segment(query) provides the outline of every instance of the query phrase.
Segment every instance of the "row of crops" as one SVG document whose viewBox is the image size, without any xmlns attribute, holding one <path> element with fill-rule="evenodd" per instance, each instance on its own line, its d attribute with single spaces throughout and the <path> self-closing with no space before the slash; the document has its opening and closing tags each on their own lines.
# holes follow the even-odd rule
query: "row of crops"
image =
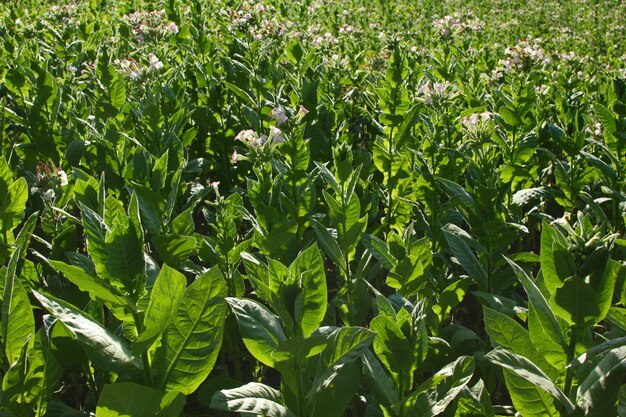
<svg viewBox="0 0 626 417">
<path fill-rule="evenodd" d="M 131 417 L 226 416 L 313 417 L 626 416 L 626 3 L 618 0 L 444 1 L 368 0 L 127 0 L 53 1 L 18 0 L 0 3 L 0 417 Z"/>
</svg>

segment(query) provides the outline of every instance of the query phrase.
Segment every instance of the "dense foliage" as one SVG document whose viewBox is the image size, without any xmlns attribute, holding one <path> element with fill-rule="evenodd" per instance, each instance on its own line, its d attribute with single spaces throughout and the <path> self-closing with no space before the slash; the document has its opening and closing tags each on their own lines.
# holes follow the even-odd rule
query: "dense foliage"
<svg viewBox="0 0 626 417">
<path fill-rule="evenodd" d="M 17 0 L 0 3 L 0 379 L 0 416 L 227 416 L 315 417 L 532 416 L 626 416 L 626 3 L 620 0 L 445 1 L 369 0 L 131 0 L 51 1 Z"/>
</svg>

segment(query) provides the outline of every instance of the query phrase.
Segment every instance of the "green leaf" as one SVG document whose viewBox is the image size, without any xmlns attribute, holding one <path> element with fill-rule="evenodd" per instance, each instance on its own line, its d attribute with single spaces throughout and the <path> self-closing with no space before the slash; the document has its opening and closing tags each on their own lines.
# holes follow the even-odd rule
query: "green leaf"
<svg viewBox="0 0 626 417">
<path fill-rule="evenodd" d="M 316 245 L 313 245 L 301 253 L 294 262 L 290 265 L 290 272 L 291 276 L 297 279 L 301 290 L 295 300 L 294 313 L 294 318 L 302 336 L 307 337 L 311 335 L 319 326 L 322 322 L 326 313 L 328 299 L 324 261 Z"/>
<path fill-rule="evenodd" d="M 377 333 L 373 344 L 374 350 L 377 356 L 390 373 L 397 387 L 399 392 L 403 392 L 408 388 L 412 386 L 412 377 L 415 366 L 414 355 L 411 343 L 398 326 L 388 316 L 378 316 L 371 321 L 370 325 L 370 329 Z"/>
<path fill-rule="evenodd" d="M 528 296 L 530 304 L 535 308 L 537 312 L 542 318 L 542 322 L 546 323 L 547 332 L 554 337 L 555 341 L 561 346 L 563 351 L 568 351 L 568 346 L 564 338 L 563 333 L 550 306 L 539 289 L 522 268 L 508 258 L 504 257 L 513 270 L 516 276 L 524 288 Z M 531 339 L 533 336 L 531 333 Z"/>
<path fill-rule="evenodd" d="M 379 403 L 387 407 L 390 407 L 399 401 L 399 396 L 394 385 L 378 359 L 369 351 L 365 351 L 361 358 L 365 377 L 366 377 L 367 385 L 374 396 Z"/>
<path fill-rule="evenodd" d="M 297 417 L 285 407 L 282 395 L 280 392 L 264 384 L 252 382 L 237 388 L 222 390 L 215 393 L 211 401 L 211 408 L 224 411 L 244 413 L 248 415 L 261 415 L 269 417 Z"/>
<path fill-rule="evenodd" d="M 115 288 L 107 281 L 94 276 L 82 268 L 64 263 L 59 261 L 50 260 L 49 264 L 60 273 L 64 274 L 66 278 L 77 286 L 83 291 L 89 292 L 92 299 L 96 299 L 106 303 L 111 306 L 132 308 L 128 300 Z"/>
<path fill-rule="evenodd" d="M 280 344 L 287 340 L 280 323 L 279 319 L 263 306 L 256 301 L 229 297 L 226 299 L 236 317 L 240 334 L 246 347 L 253 356 L 262 363 L 271 367 L 275 367 L 276 363 L 271 353 L 278 348 Z"/>
<path fill-rule="evenodd" d="M 321 246 L 324 251 L 335 264 L 341 268 L 344 272 L 348 270 L 348 267 L 345 263 L 343 254 L 336 240 L 324 226 L 316 220 L 312 218 L 312 224 Z"/>
<path fill-rule="evenodd" d="M 368 234 L 363 234 L 361 237 L 361 241 L 369 252 L 379 261 L 384 268 L 391 270 L 396 263 L 396 261 L 391 254 L 388 247 L 386 242 L 372 235 Z"/>
<path fill-rule="evenodd" d="M 127 291 L 133 294 L 139 286 L 137 285 L 137 281 L 145 272 L 145 268 L 143 232 L 139 219 L 139 212 L 136 194 L 133 194 L 128 209 L 128 221 L 118 221 L 113 227 L 110 234 L 107 235 L 105 240 L 106 248 L 106 254 L 105 265 L 107 274 L 111 279 L 121 281 Z"/>
<path fill-rule="evenodd" d="M 551 299 L 551 305 L 556 314 L 565 320 L 571 325 L 575 324 L 581 326 L 596 324 L 600 318 L 600 312 L 596 295 L 591 285 L 586 283 L 583 279 L 577 276 L 573 276 L 564 280 L 563 284 L 557 288 Z"/>
<path fill-rule="evenodd" d="M 121 78 L 116 78 L 111 84 L 108 90 L 109 94 L 110 102 L 112 106 L 118 109 L 122 108 L 126 102 L 126 92 L 124 83 Z"/>
<path fill-rule="evenodd" d="M 503 373 L 507 389 L 515 409 L 523 416 L 537 416 L 560 417 L 563 415 L 556 409 L 554 398 L 548 393 L 530 382 L 526 379 L 517 375 L 513 372 L 503 368 Z"/>
<path fill-rule="evenodd" d="M 102 218 L 94 211 L 89 207 L 80 203 L 82 218 L 82 224 L 87 241 L 87 250 L 94 263 L 98 276 L 107 277 L 105 265 L 106 255 L 106 245 L 105 243 L 106 235 L 109 229 Z"/>
<path fill-rule="evenodd" d="M 581 383 L 578 388 L 577 395 L 577 404 L 585 413 L 586 417 L 599 417 L 615 415 L 616 411 L 615 405 L 620 384 L 623 383 L 624 371 L 626 368 L 626 346 L 621 346 L 606 353 L 596 366 Z"/>
<path fill-rule="evenodd" d="M 452 229 L 450 223 L 442 228 L 447 242 L 452 252 L 462 266 L 468 273 L 473 280 L 478 284 L 481 289 L 488 289 L 488 279 L 487 274 L 479 261 L 463 238 L 457 235 Z"/>
<path fill-rule="evenodd" d="M 35 323 L 28 295 L 22 285 L 16 273 L 17 263 L 21 254 L 21 248 L 17 247 L 14 251 L 10 259 L 5 277 L 4 291 L 1 308 L 1 335 L 7 360 L 10 366 L 17 364 L 26 341 L 29 348 L 33 346 L 35 330 Z"/>
<path fill-rule="evenodd" d="M 169 264 L 175 267 L 179 267 L 183 266 L 194 252 L 197 244 L 196 239 L 190 236 L 186 236 L 167 234 L 169 235 L 160 235 L 152 238 L 152 243 L 164 261 Z"/>
<path fill-rule="evenodd" d="M 503 106 L 498 109 L 499 114 L 506 123 L 510 126 L 514 128 L 522 125 L 522 121 L 520 117 L 517 112 L 507 107 Z"/>
<path fill-rule="evenodd" d="M 363 328 L 355 327 L 343 327 L 336 329 L 330 334 L 328 346 L 320 356 L 319 364 L 326 367 L 324 372 L 318 373 L 306 395 L 307 408 L 311 417 L 337 417 L 343 414 L 344 410 L 351 402 L 359 387 L 361 372 L 359 359 L 371 344 L 375 336 L 373 332 Z"/>
<path fill-rule="evenodd" d="M 140 366 L 137 358 L 133 357 L 131 352 L 125 341 L 101 326 L 98 322 L 72 305 L 50 295 L 45 295 L 33 290 L 34 295 L 46 310 L 65 325 L 69 331 L 73 333 L 77 341 L 83 349 L 88 357 L 93 363 L 95 367 L 115 372 L 121 375 L 137 375 Z"/>
<path fill-rule="evenodd" d="M 504 349 L 497 348 L 485 355 L 486 359 L 495 364 L 514 373 L 520 377 L 526 380 L 549 393 L 553 397 L 561 404 L 567 413 L 572 413 L 576 408 L 569 399 L 552 381 L 540 368 L 528 359 Z"/>
<path fill-rule="evenodd" d="M 511 318 L 505 315 L 483 306 L 485 327 L 494 347 L 501 347 L 509 350 L 517 354 L 528 358 L 540 366 L 543 371 L 554 379 L 558 376 L 557 372 L 538 352 L 533 343 L 527 330 Z"/>
<path fill-rule="evenodd" d="M 470 381 L 474 372 L 474 361 L 472 357 L 465 356 L 461 356 L 453 362 L 447 365 L 426 381 L 410 396 L 406 400 L 404 406 L 408 411 L 408 417 L 431 417 L 444 412 L 447 408 L 464 389 Z"/>
<path fill-rule="evenodd" d="M 134 355 L 139 355 L 147 350 L 168 326 L 173 317 L 175 317 L 178 307 L 184 295 L 186 286 L 186 279 L 184 275 L 164 264 L 155 282 L 150 295 L 150 300 L 145 315 L 143 326 L 144 330 L 133 344 L 132 348 Z"/>
<path fill-rule="evenodd" d="M 121 382 L 123 383 L 105 384 L 99 397 L 96 412 L 97 417 L 175 417 L 181 414 L 186 401 L 185 397 L 182 393 L 174 391 L 164 391 L 158 390 L 145 386 L 130 382 Z"/>
<path fill-rule="evenodd" d="M 162 336 L 160 345 L 155 352 L 153 366 L 156 371 L 155 380 L 156 385 L 162 389 L 176 390 L 188 395 L 195 391 L 198 387 L 210 373 L 215 363 L 221 346 L 227 307 L 223 300 L 227 293 L 227 287 L 223 277 L 219 270 L 215 267 L 198 278 L 187 288 L 174 316 L 165 330 Z"/>
</svg>

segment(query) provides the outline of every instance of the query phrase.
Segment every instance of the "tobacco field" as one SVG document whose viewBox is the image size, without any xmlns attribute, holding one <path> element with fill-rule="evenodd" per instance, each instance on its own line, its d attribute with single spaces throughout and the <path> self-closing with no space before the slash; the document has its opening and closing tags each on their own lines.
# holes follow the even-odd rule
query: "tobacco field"
<svg viewBox="0 0 626 417">
<path fill-rule="evenodd" d="M 12 0 L 0 4 L 0 417 L 331 417 L 626 416 L 626 2 L 619 0 L 291 0 Z"/>
</svg>

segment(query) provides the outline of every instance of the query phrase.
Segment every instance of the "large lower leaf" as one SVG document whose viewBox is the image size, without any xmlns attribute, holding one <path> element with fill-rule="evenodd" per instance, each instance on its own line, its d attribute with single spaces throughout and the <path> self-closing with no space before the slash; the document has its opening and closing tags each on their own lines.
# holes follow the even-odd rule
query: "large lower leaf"
<svg viewBox="0 0 626 417">
<path fill-rule="evenodd" d="M 50 265 L 58 271 L 64 274 L 66 278 L 77 286 L 83 291 L 89 292 L 90 296 L 94 299 L 102 301 L 113 307 L 125 307 L 130 305 L 127 299 L 115 288 L 107 281 L 94 276 L 84 269 L 77 266 L 69 265 L 63 262 L 50 260 Z"/>
<path fill-rule="evenodd" d="M 554 397 L 560 403 L 567 413 L 573 412 L 575 408 L 569 399 L 552 381 L 539 367 L 526 358 L 501 348 L 497 348 L 487 354 L 486 357 L 489 361 L 511 372 L 544 390 Z"/>
<path fill-rule="evenodd" d="M 96 412 L 96 417 L 175 417 L 180 415 L 186 402 L 184 395 L 179 392 L 173 391 L 163 391 L 130 382 L 125 383 L 107 384 L 104 387 L 99 397 Z"/>
<path fill-rule="evenodd" d="M 329 344 L 319 357 L 318 368 L 318 373 L 306 394 L 308 414 L 313 417 L 331 417 L 340 416 L 352 400 L 360 384 L 361 371 L 360 364 L 360 358 L 374 340 L 375 334 L 367 329 L 356 327 L 344 327 L 333 330 L 329 337 Z"/>
<path fill-rule="evenodd" d="M 240 334 L 247 348 L 252 355 L 263 364 L 272 367 L 276 366 L 275 360 L 271 353 L 278 348 L 281 343 L 287 340 L 280 323 L 279 319 L 263 306 L 255 301 L 246 299 L 230 298 L 226 298 L 229 304 L 236 317 Z"/>
<path fill-rule="evenodd" d="M 444 412 L 455 399 L 464 389 L 470 381 L 474 372 L 474 362 L 473 358 L 466 356 L 462 356 L 453 362 L 447 365 L 426 381 L 417 389 L 415 394 L 411 395 L 405 402 L 404 406 L 408 411 L 408 416 L 413 417 L 430 417 L 438 415 Z"/>
<path fill-rule="evenodd" d="M 5 352 L 9 365 L 15 364 L 19 358 L 25 342 L 28 341 L 28 345 L 32 347 L 35 328 L 35 324 L 28 296 L 17 276 L 16 269 L 21 252 L 20 248 L 17 248 L 11 256 L 5 277 L 4 291 L 1 308 L 1 336 L 4 343 Z"/>
<path fill-rule="evenodd" d="M 126 342 L 100 325 L 99 323 L 77 308 L 66 302 L 49 295 L 45 295 L 33 290 L 35 296 L 46 310 L 65 325 L 71 331 L 89 359 L 93 362 L 94 366 L 102 369 L 116 372 L 121 375 L 136 375 L 139 370 L 139 362 L 132 354 Z"/>
<path fill-rule="evenodd" d="M 573 276 L 564 280 L 561 286 L 557 287 L 551 299 L 551 305 L 554 311 L 570 325 L 577 325 L 581 326 L 596 324 L 600 317 L 600 311 L 596 294 L 591 285 L 587 283 L 581 278 L 577 276 Z"/>
<path fill-rule="evenodd" d="M 547 374 L 554 379 L 558 376 L 557 372 L 539 353 L 531 341 L 528 331 L 511 318 L 487 307 L 483 307 L 485 324 L 486 330 L 495 347 L 502 347 L 529 359 L 538 365 Z"/>
<path fill-rule="evenodd" d="M 529 416 L 561 417 L 561 414 L 555 406 L 555 400 L 549 393 L 535 385 L 526 379 L 504 368 L 503 373 L 506 385 L 508 391 L 515 409 L 524 417 Z"/>
<path fill-rule="evenodd" d="M 161 344 L 155 353 L 153 364 L 155 371 L 155 385 L 162 389 L 166 388 L 188 394 L 193 393 L 208 375 L 213 367 L 221 345 L 227 308 L 223 300 L 227 293 L 227 286 L 218 268 L 212 268 L 188 287 L 174 317 L 164 332 L 161 340 Z"/>
<path fill-rule="evenodd" d="M 164 264 L 153 286 L 143 324 L 144 329 L 137 339 L 134 343 L 132 349 L 135 354 L 140 354 L 148 349 L 152 344 L 162 333 L 175 315 L 179 304 L 184 296 L 186 284 L 186 279 L 184 275 Z"/>
<path fill-rule="evenodd" d="M 400 328 L 388 316 L 378 316 L 372 320 L 370 326 L 371 330 L 377 333 L 373 343 L 374 350 L 377 356 L 390 373 L 396 385 L 402 392 L 412 385 L 412 375 L 415 365 L 414 355 L 411 343 L 402 332 Z"/>
<path fill-rule="evenodd" d="M 266 385 L 259 383 L 249 383 L 238 388 L 222 390 L 215 393 L 211 401 L 211 407 L 215 409 L 232 412 L 247 413 L 247 415 L 260 415 L 270 417 L 295 417 L 297 416 L 285 407 L 282 395 L 280 392 Z"/>
<path fill-rule="evenodd" d="M 323 320 L 326 312 L 328 299 L 325 270 L 323 258 L 315 245 L 309 248 L 300 254 L 290 267 L 290 274 L 299 281 L 301 290 L 295 300 L 294 313 L 294 317 L 296 324 L 299 328 L 302 336 L 306 337 L 310 336 L 313 331 L 319 327 Z"/>
<path fill-rule="evenodd" d="M 616 410 L 615 406 L 619 387 L 623 380 L 626 367 L 626 346 L 622 346 L 608 351 L 597 365 L 582 382 L 578 388 L 577 402 L 580 408 L 585 412 L 585 416 L 592 417 L 600 417 L 604 416 L 615 415 Z"/>
<path fill-rule="evenodd" d="M 447 242 L 452 252 L 457 260 L 479 287 L 479 289 L 488 289 L 488 279 L 487 274 L 476 256 L 471 250 L 470 246 L 466 242 L 458 233 L 455 225 L 449 224 L 442 229 Z"/>
</svg>

